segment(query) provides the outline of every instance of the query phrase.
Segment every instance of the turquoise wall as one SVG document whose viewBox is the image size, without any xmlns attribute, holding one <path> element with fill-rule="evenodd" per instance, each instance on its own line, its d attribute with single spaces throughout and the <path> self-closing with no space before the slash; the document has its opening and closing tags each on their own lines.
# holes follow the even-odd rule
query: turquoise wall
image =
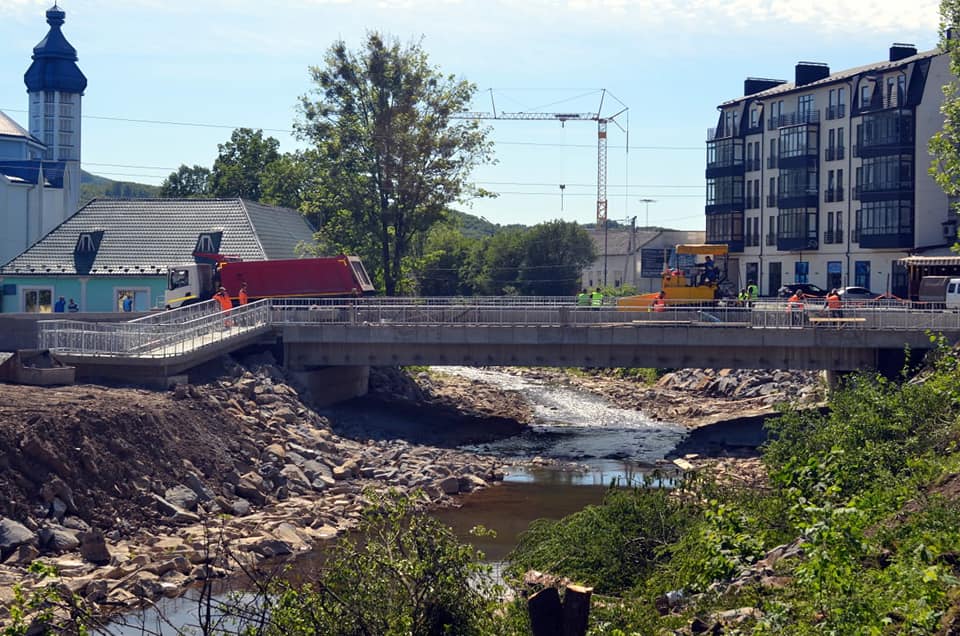
<svg viewBox="0 0 960 636">
<path fill-rule="evenodd" d="M 11 313 L 23 311 L 23 295 L 26 287 L 52 288 L 52 303 L 62 295 L 68 303 L 71 298 L 81 307 L 81 311 L 100 312 L 118 311 L 117 293 L 122 290 L 129 290 L 135 293 L 134 311 L 142 311 L 161 306 L 166 283 L 166 276 L 138 277 L 87 276 L 85 305 L 82 301 L 81 284 L 78 276 L 0 276 L 0 303 L 2 303 L 2 313 Z"/>
</svg>

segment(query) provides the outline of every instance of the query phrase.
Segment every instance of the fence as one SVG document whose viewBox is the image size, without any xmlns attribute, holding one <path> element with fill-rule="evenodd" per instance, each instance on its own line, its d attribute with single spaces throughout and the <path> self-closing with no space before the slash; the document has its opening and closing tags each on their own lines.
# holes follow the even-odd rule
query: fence
<svg viewBox="0 0 960 636">
<path fill-rule="evenodd" d="M 807 301 L 801 310 L 778 300 L 763 300 L 745 305 L 672 305 L 659 312 L 640 308 L 622 309 L 611 303 L 598 307 L 579 307 L 571 297 L 553 298 L 505 297 L 471 299 L 461 298 L 392 298 L 322 299 L 266 299 L 223 312 L 213 303 L 204 303 L 120 323 L 93 323 L 67 319 L 39 322 L 39 347 L 65 354 L 100 357 L 170 358 L 192 352 L 273 326 L 292 325 L 346 324 L 367 327 L 386 327 L 407 325 L 618 326 L 675 326 L 701 327 L 722 326 L 758 329 L 822 329 L 938 331 L 960 332 L 960 312 L 933 309 L 928 305 L 885 300 L 848 303 L 842 309 L 842 321 L 820 302 Z"/>
</svg>

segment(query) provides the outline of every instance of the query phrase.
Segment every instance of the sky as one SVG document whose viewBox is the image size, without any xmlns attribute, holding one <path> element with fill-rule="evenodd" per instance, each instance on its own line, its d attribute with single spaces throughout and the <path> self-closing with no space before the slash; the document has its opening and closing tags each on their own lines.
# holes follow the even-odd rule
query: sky
<svg viewBox="0 0 960 636">
<path fill-rule="evenodd" d="M 188 0 L 58 0 L 67 17 L 63 32 L 76 50 L 89 85 L 83 98 L 82 163 L 84 170 L 113 179 L 158 184 L 181 164 L 210 166 L 235 127 L 259 128 L 280 141 L 281 152 L 306 147 L 290 134 L 299 97 L 310 92 L 309 66 L 322 65 L 325 52 L 339 38 L 356 51 L 371 30 L 408 42 L 419 42 L 436 68 L 472 82 L 478 90 L 470 110 L 513 112 L 578 112 L 611 116 L 626 108 L 607 128 L 608 219 L 682 229 L 704 229 L 705 130 L 716 125 L 718 104 L 741 95 L 745 77 L 792 79 L 797 61 L 825 62 L 835 71 L 884 60 L 892 42 L 913 43 L 922 51 L 936 47 L 939 17 L 937 0 L 806 0 L 797 3 L 778 0 Z M 557 219 L 591 224 L 597 218 L 597 122 L 488 121 L 497 162 L 476 168 L 471 180 L 499 197 L 464 202 L 454 207 L 499 224 L 532 224 Z M 23 80 L 33 47 L 47 34 L 44 14 L 52 0 L 0 0 L 0 110 L 27 127 L 27 97 Z"/>
</svg>

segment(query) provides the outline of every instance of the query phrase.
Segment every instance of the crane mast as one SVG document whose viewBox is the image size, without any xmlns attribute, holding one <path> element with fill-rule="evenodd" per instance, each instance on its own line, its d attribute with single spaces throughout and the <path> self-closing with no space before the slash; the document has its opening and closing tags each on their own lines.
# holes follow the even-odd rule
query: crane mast
<svg viewBox="0 0 960 636">
<path fill-rule="evenodd" d="M 596 210 L 598 227 L 602 224 L 606 227 L 607 213 L 607 125 L 611 121 L 627 133 L 625 128 L 619 125 L 615 118 L 629 110 L 624 106 L 621 110 L 610 116 L 601 116 L 603 96 L 597 111 L 589 113 L 577 112 L 497 112 L 494 102 L 492 88 L 490 94 L 492 110 L 488 112 L 478 111 L 464 111 L 450 116 L 455 119 L 534 121 L 558 121 L 563 125 L 569 121 L 596 121 L 598 126 L 597 143 L 597 195 Z M 602 96 L 607 95 L 604 89 Z"/>
</svg>

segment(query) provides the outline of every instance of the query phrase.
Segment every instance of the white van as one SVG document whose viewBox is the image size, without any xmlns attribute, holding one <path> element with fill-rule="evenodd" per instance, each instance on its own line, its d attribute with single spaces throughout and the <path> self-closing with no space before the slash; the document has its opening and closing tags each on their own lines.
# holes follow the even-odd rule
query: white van
<svg viewBox="0 0 960 636">
<path fill-rule="evenodd" d="M 955 310 L 960 310 L 960 278 L 944 276 L 927 276 L 922 278 L 918 296 L 919 302 L 930 303 L 935 308 L 945 308 Z"/>
</svg>

